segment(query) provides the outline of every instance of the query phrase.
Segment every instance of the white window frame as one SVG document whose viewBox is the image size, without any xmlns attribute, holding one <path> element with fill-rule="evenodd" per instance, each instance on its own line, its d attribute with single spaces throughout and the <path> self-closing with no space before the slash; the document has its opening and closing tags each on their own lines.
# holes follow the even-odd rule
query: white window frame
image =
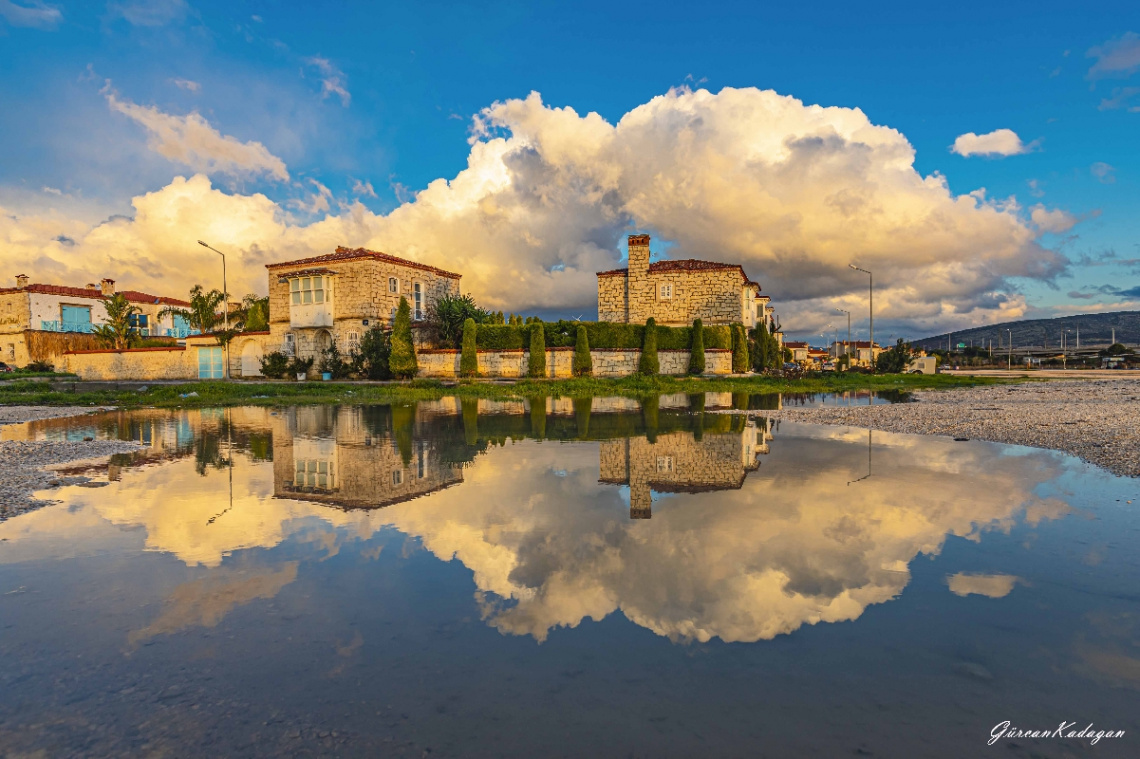
<svg viewBox="0 0 1140 759">
<path fill-rule="evenodd" d="M 392 482 L 393 486 L 398 486 L 402 484 L 403 480 L 403 470 L 397 469 L 392 471 Z"/>
<path fill-rule="evenodd" d="M 423 283 L 416 280 L 413 284 L 413 320 L 418 321 L 424 319 L 423 299 Z"/>
<path fill-rule="evenodd" d="M 399 283 L 399 279 L 396 277 L 388 277 L 388 292 L 391 294 L 399 294 L 400 290 Z"/>
<path fill-rule="evenodd" d="M 294 277 L 289 280 L 291 306 L 304 305 L 320 305 L 330 303 L 332 299 L 331 288 L 331 277 L 319 275 L 306 277 Z"/>
<path fill-rule="evenodd" d="M 658 290 L 660 300 L 671 300 L 673 296 L 673 283 L 660 283 Z"/>
<path fill-rule="evenodd" d="M 673 473 L 674 469 L 673 456 L 658 456 L 656 463 L 658 473 Z"/>
</svg>

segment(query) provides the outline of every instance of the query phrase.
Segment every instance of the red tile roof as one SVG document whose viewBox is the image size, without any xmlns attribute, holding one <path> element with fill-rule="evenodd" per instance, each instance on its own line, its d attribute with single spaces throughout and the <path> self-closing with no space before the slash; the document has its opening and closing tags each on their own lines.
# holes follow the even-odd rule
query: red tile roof
<svg viewBox="0 0 1140 759">
<path fill-rule="evenodd" d="M 693 259 L 682 259 L 678 260 L 663 260 L 649 264 L 649 273 L 653 274 L 674 271 L 729 270 L 738 270 L 745 284 L 754 286 L 760 291 L 759 284 L 750 280 L 741 265 Z M 618 276 L 628 276 L 628 268 L 621 268 L 597 273 L 597 277 Z"/>
<path fill-rule="evenodd" d="M 404 266 L 434 273 L 438 275 L 454 279 L 460 279 L 462 275 L 417 262 L 401 258 L 387 254 L 362 248 L 348 248 L 339 245 L 334 253 L 291 261 L 267 264 L 266 268 L 271 270 L 287 266 L 293 267 L 352 260 L 367 259 Z"/>
<path fill-rule="evenodd" d="M 7 294 L 23 292 L 39 294 L 57 295 L 97 299 L 102 300 L 104 296 L 99 288 L 74 287 L 44 284 L 30 284 L 22 288 L 0 288 L 0 294 Z M 190 302 L 164 296 L 157 296 L 135 290 L 123 290 L 118 292 L 126 297 L 129 301 L 139 303 L 157 303 L 182 307 L 190 307 Z"/>
<path fill-rule="evenodd" d="M 807 342 L 797 341 L 787 341 L 784 343 L 784 347 L 791 348 L 808 348 L 809 346 Z"/>
</svg>

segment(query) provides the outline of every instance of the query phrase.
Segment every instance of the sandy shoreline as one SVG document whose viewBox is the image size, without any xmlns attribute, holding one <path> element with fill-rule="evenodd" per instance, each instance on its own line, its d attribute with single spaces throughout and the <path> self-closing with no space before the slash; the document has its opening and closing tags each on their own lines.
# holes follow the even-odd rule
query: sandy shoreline
<svg viewBox="0 0 1140 759">
<path fill-rule="evenodd" d="M 1058 381 L 914 392 L 915 403 L 843 407 L 797 408 L 757 412 L 751 414 L 806 423 L 851 426 L 902 433 L 932 435 L 1000 442 L 1063 451 L 1122 476 L 1140 477 L 1140 379 Z"/>
</svg>

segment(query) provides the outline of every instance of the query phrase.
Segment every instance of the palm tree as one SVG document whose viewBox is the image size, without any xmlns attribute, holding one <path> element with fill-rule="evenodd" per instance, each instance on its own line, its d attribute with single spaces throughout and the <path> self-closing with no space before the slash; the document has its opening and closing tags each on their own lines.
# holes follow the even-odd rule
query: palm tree
<svg viewBox="0 0 1140 759">
<path fill-rule="evenodd" d="M 141 342 L 141 338 L 132 322 L 132 317 L 140 313 L 140 309 L 129 302 L 127 298 L 121 293 L 117 293 L 102 300 L 106 313 L 106 318 L 104 323 L 94 328 L 93 332 L 99 341 L 108 347 L 118 350 L 122 350 L 135 346 Z"/>
<path fill-rule="evenodd" d="M 201 285 L 195 285 L 190 291 L 190 308 L 186 309 L 170 307 L 166 307 L 159 312 L 158 318 L 162 319 L 169 315 L 179 316 L 185 319 L 191 327 L 204 334 L 211 332 L 223 320 L 219 317 L 218 310 L 224 301 L 226 296 L 220 290 L 214 289 L 204 293 Z"/>
</svg>

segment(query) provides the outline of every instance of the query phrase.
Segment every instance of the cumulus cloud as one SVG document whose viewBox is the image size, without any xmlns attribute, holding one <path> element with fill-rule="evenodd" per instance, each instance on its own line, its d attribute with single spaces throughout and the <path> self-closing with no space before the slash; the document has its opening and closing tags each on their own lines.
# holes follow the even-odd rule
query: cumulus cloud
<svg viewBox="0 0 1140 759">
<path fill-rule="evenodd" d="M 7 0 L 0 0 L 0 14 L 10 25 L 18 27 L 27 27 L 45 30 L 54 30 L 63 19 L 62 11 L 56 6 L 47 4 L 39 0 L 33 0 L 32 5 L 23 5 Z"/>
<path fill-rule="evenodd" d="M 1088 77 L 1092 79 L 1110 76 L 1129 76 L 1140 68 L 1140 35 L 1130 31 L 1119 37 L 1111 39 L 1100 45 L 1090 48 L 1085 57 L 1094 58 L 1095 62 L 1088 72 Z"/>
<path fill-rule="evenodd" d="M 1075 215 L 1061 209 L 1047 210 L 1043 204 L 1037 204 L 1031 210 L 1031 221 L 1043 232 L 1054 234 L 1060 234 L 1067 231 L 1077 224 L 1079 220 Z"/>
<path fill-rule="evenodd" d="M 109 89 L 104 92 L 111 109 L 126 116 L 147 129 L 150 149 L 172 161 L 207 174 L 225 174 L 236 177 L 249 177 L 264 175 L 287 182 L 289 176 L 284 162 L 273 154 L 261 143 L 256 141 L 244 142 L 234 137 L 220 134 L 196 111 L 182 117 L 166 113 L 153 106 L 142 106 L 120 98 Z"/>
<path fill-rule="evenodd" d="M 374 198 L 378 197 L 370 181 L 354 180 L 351 192 L 358 196 L 365 196 Z"/>
<path fill-rule="evenodd" d="M 322 100 L 334 94 L 339 97 L 343 106 L 347 107 L 351 100 L 351 95 L 347 89 L 346 84 L 347 78 L 344 73 L 340 70 L 327 59 L 319 56 L 314 56 L 305 59 L 305 63 L 316 68 L 321 76 L 322 92 Z"/>
<path fill-rule="evenodd" d="M 958 136 L 951 147 L 951 151 L 965 157 L 976 155 L 991 156 L 1008 156 L 1026 153 L 1032 149 L 1033 145 L 1023 143 L 1019 136 L 1011 129 L 998 129 L 992 132 L 980 135 L 971 132 Z"/>
<path fill-rule="evenodd" d="M 72 272 L 77 279 L 104 273 L 110 257 L 130 249 L 130 264 L 141 285 L 164 291 L 187 275 L 177 241 L 198 239 L 212 228 L 211 239 L 233 251 L 230 274 L 264 292 L 264 262 L 331 251 L 338 244 L 369 247 L 463 272 L 462 287 L 487 308 L 519 311 L 541 309 L 590 314 L 596 306 L 596 272 L 622 265 L 624 235 L 641 230 L 670 243 L 669 256 L 737 262 L 773 296 L 785 324 L 826 326 L 835 304 L 863 313 L 866 279 L 847 269 L 853 261 L 875 272 L 876 321 L 898 319 L 935 326 L 943 319 L 1004 320 L 1024 314 L 1024 299 L 1009 293 L 1011 278 L 1050 279 L 1065 270 L 1067 259 L 1038 245 L 1039 230 L 1014 200 L 952 194 L 944 177 L 916 172 L 914 148 L 896 129 L 872 124 L 859 109 L 811 106 L 770 91 L 731 88 L 715 93 L 679 89 L 655 98 L 611 124 L 600 116 L 545 105 L 538 94 L 490 105 L 475 118 L 466 168 L 401 197 L 401 206 L 382 216 L 357 203 L 336 203 L 334 215 L 304 225 L 290 215 L 288 201 L 220 192 L 203 176 L 175 179 L 169 186 L 133 199 L 136 218 L 67 232 L 81 243 L 67 256 L 48 242 L 61 230 L 40 234 L 40 219 L 0 220 L 15 245 L 0 246 L 0 260 L 41 261 L 41 269 Z M 199 171 L 288 177 L 284 164 L 261 145 L 223 137 L 196 114 L 181 118 L 115 99 L 117 106 L 151 129 L 154 149 Z"/>
<path fill-rule="evenodd" d="M 108 10 L 112 17 L 121 17 L 134 26 L 155 27 L 182 20 L 188 13 L 189 7 L 185 0 L 127 0 L 119 2 L 113 2 L 108 5 Z"/>
</svg>

